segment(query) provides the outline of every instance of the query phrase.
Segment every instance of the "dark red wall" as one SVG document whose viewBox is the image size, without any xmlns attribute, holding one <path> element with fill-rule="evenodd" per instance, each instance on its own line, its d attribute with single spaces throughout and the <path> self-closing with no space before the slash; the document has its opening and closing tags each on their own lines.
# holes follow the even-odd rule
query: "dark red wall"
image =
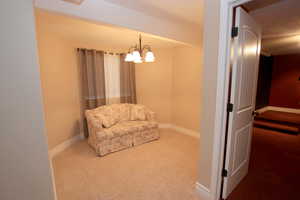
<svg viewBox="0 0 300 200">
<path fill-rule="evenodd" d="M 269 105 L 272 106 L 295 108 L 300 109 L 300 79 L 299 81 L 300 75 L 300 54 L 294 54 L 292 55 L 288 55 L 274 56 L 273 66 L 272 79 L 271 90 L 269 100 Z"/>
</svg>

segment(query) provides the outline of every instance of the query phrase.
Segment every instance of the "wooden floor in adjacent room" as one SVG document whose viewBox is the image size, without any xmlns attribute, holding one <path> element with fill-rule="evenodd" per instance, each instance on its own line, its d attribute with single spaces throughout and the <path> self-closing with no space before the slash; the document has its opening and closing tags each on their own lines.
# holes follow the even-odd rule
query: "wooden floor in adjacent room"
<svg viewBox="0 0 300 200">
<path fill-rule="evenodd" d="M 88 145 L 86 140 L 78 142 L 54 158 L 53 163 L 58 200 L 198 200 L 195 185 L 198 175 L 199 139 L 169 130 L 162 129 L 160 140 L 152 142 L 101 157 L 97 157 L 93 150 Z"/>
<path fill-rule="evenodd" d="M 240 183 L 227 200 L 293 200 L 300 199 L 300 135 L 295 135 L 257 128 L 254 128 L 254 132 L 252 144 L 249 172 L 245 179 Z"/>
</svg>

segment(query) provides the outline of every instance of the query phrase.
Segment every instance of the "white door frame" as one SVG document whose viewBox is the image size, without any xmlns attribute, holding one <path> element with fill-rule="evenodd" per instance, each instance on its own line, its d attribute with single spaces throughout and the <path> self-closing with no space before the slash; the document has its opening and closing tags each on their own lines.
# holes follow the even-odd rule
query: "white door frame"
<svg viewBox="0 0 300 200">
<path fill-rule="evenodd" d="M 221 192 L 222 173 L 224 157 L 225 139 L 226 126 L 227 114 L 227 109 L 229 86 L 230 67 L 231 37 L 231 30 L 233 23 L 233 8 L 240 5 L 253 0 L 220 0 L 220 20 L 218 58 L 218 74 L 217 83 L 216 106 L 216 115 L 214 124 L 215 130 L 214 132 L 213 147 L 212 172 L 210 190 L 210 199 L 215 200 L 219 200 Z"/>
</svg>

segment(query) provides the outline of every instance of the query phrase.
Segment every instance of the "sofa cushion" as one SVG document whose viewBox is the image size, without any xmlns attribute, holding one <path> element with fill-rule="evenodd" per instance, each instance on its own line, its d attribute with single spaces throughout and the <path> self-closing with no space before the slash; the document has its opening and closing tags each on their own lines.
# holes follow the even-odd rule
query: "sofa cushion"
<svg viewBox="0 0 300 200">
<path fill-rule="evenodd" d="M 127 121 L 131 120 L 131 104 L 110 104 L 112 105 L 107 105 L 96 108 L 94 111 L 95 116 L 96 116 L 102 120 L 102 123 L 105 128 L 108 128 L 114 125 L 120 121 Z"/>
<path fill-rule="evenodd" d="M 120 104 L 119 111 L 120 122 L 121 121 L 129 121 L 130 119 L 131 109 L 131 105 L 129 104 Z"/>
<path fill-rule="evenodd" d="M 96 113 L 94 114 L 95 118 L 96 118 L 102 121 L 102 123 L 103 127 L 108 128 L 114 125 L 118 122 L 118 120 L 111 116 L 104 115 L 101 113 Z"/>
<path fill-rule="evenodd" d="M 120 109 L 118 109 L 118 107 L 114 105 L 109 105 L 111 106 L 104 106 L 97 108 L 94 112 L 95 117 L 100 118 L 104 127 L 107 128 L 108 128 L 114 125 L 120 121 Z"/>
<path fill-rule="evenodd" d="M 118 126 L 118 125 L 125 128 L 125 127 L 129 129 L 131 129 L 129 130 L 135 132 L 137 131 L 141 131 L 153 128 L 157 128 L 158 127 L 158 123 L 157 122 L 149 121 L 123 121 L 125 122 L 121 122 L 114 126 Z"/>
<path fill-rule="evenodd" d="M 113 126 L 109 128 L 105 129 L 103 129 L 103 132 L 100 132 L 98 133 L 102 135 L 98 135 L 99 137 L 107 139 L 121 136 L 126 134 L 130 134 L 139 131 L 141 131 L 158 127 L 158 125 L 156 122 L 148 121 L 123 121 L 125 122 L 120 122 Z"/>
<path fill-rule="evenodd" d="M 143 121 L 146 120 L 146 116 L 145 107 L 142 105 L 132 105 L 131 110 L 130 120 L 134 121 L 139 120 Z"/>
</svg>

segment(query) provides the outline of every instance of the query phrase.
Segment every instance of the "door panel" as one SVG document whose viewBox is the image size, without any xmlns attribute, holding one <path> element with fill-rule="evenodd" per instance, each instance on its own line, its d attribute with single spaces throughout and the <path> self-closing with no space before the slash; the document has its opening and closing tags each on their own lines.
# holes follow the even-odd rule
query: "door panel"
<svg viewBox="0 0 300 200">
<path fill-rule="evenodd" d="M 234 154 L 233 169 L 233 174 L 237 173 L 236 172 L 242 165 L 247 159 L 249 142 L 249 133 L 251 133 L 251 124 L 248 124 L 248 125 L 244 127 L 236 132 L 235 144 L 234 149 L 235 149 Z"/>
<path fill-rule="evenodd" d="M 242 56 L 244 57 L 240 66 L 240 88 L 239 97 L 238 108 L 239 110 L 251 107 L 252 105 L 252 101 L 254 94 L 252 89 L 253 87 L 253 81 L 256 77 L 254 76 L 256 76 L 255 72 L 256 68 L 254 67 L 257 61 L 256 56 L 256 51 L 255 51 L 257 44 L 257 36 L 253 34 L 253 33 L 246 29 L 242 34 L 243 39 L 242 42 L 244 43 Z"/>
<path fill-rule="evenodd" d="M 250 152 L 252 134 L 253 118 L 252 113 L 255 109 L 256 87 L 257 83 L 261 36 L 261 31 L 259 27 L 248 13 L 241 8 L 237 8 L 236 11 L 235 24 L 238 28 L 238 36 L 233 39 L 232 74 L 232 81 L 231 86 L 230 101 L 233 105 L 233 111 L 229 114 L 228 123 L 228 131 L 225 164 L 225 168 L 228 172 L 227 177 L 224 178 L 224 185 L 222 194 L 225 199 L 246 175 L 248 171 Z"/>
</svg>

